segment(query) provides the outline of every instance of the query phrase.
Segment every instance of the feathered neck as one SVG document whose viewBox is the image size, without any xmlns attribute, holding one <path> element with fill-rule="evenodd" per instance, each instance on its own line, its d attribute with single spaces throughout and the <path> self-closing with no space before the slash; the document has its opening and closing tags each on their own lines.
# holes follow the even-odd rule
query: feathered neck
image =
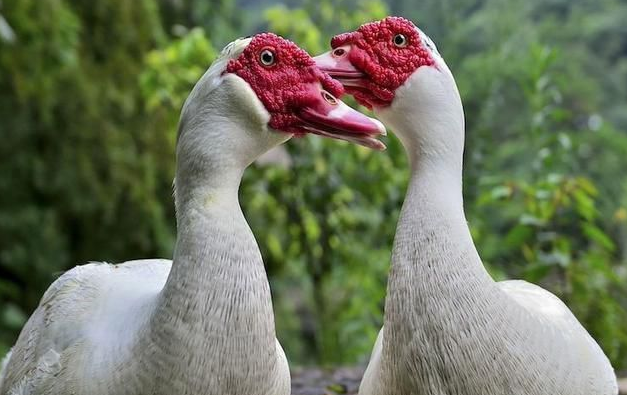
<svg viewBox="0 0 627 395">
<path fill-rule="evenodd" d="M 437 323 L 463 321 L 465 314 L 472 314 L 475 309 L 471 302 L 485 294 L 494 284 L 482 264 L 472 240 L 463 209 L 462 184 L 462 163 L 464 132 L 463 110 L 454 81 L 447 69 L 420 68 L 398 92 L 392 106 L 378 112 L 378 116 L 396 132 L 405 147 L 411 166 L 411 175 L 395 236 L 385 309 L 385 329 L 391 344 L 407 344 L 418 331 L 428 331 L 429 326 Z M 469 304 L 463 309 L 460 304 Z M 460 315 L 453 319 L 450 315 Z"/>
<path fill-rule="evenodd" d="M 198 385 L 198 393 L 219 384 L 214 381 L 242 373 L 245 377 L 235 387 L 249 388 L 259 387 L 273 394 L 275 383 L 268 382 L 268 377 L 274 377 L 282 370 L 278 363 L 274 318 L 268 281 L 259 248 L 239 206 L 238 191 L 243 171 L 260 153 L 286 139 L 284 136 L 258 137 L 249 130 L 259 122 L 253 117 L 225 117 L 221 111 L 199 111 L 205 118 L 188 120 L 182 127 L 178 143 L 176 181 L 177 236 L 171 272 L 157 300 L 148 328 L 150 343 L 146 352 L 150 354 L 149 360 L 179 368 L 162 373 L 172 380 L 187 380 Z M 206 96 L 207 100 L 216 100 L 215 105 L 229 105 L 230 92 L 216 98 L 215 91 L 213 97 Z"/>
</svg>

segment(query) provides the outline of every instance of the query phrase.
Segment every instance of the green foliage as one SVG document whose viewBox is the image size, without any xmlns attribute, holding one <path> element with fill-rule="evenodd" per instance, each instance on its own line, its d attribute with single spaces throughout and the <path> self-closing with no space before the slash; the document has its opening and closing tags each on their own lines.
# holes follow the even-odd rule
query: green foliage
<svg viewBox="0 0 627 395">
<path fill-rule="evenodd" d="M 0 42 L 0 124 L 3 143 L 0 147 L 0 246 L 0 272 L 3 276 L 0 291 L 0 343 L 12 344 L 20 322 L 32 311 L 45 289 L 59 273 L 74 265 L 92 260 L 121 260 L 169 253 L 173 239 L 173 223 L 170 205 L 157 201 L 156 196 L 168 196 L 172 177 L 172 166 L 164 167 L 162 157 L 173 156 L 173 145 L 163 143 L 167 136 L 153 134 L 147 127 L 136 82 L 138 73 L 143 67 L 143 54 L 162 39 L 154 2 L 145 0 L 129 3 L 122 1 L 93 4 L 88 1 L 20 1 L 4 2 L 2 12 L 15 34 L 14 42 Z"/>
<path fill-rule="evenodd" d="M 290 174 L 293 178 L 281 180 L 270 194 L 280 202 L 274 208 L 288 210 L 282 217 L 290 221 L 283 225 L 274 218 L 256 218 L 258 213 L 270 213 L 260 203 L 259 210 L 247 211 L 252 226 L 275 222 L 280 227 L 294 223 L 299 224 L 282 243 L 290 243 L 282 250 L 293 253 L 275 257 L 271 254 L 265 254 L 267 264 L 291 265 L 292 281 L 298 285 L 305 278 L 312 299 L 290 304 L 277 300 L 278 315 L 292 315 L 305 308 L 311 311 L 312 328 L 283 328 L 281 319 L 277 322 L 279 334 L 286 333 L 286 349 L 298 336 L 298 331 L 308 330 L 314 333 L 309 352 L 303 355 L 313 355 L 319 363 L 327 364 L 353 362 L 358 357 L 363 358 L 373 343 L 381 324 L 381 308 L 385 293 L 384 286 L 389 258 L 389 251 L 402 199 L 402 187 L 407 177 L 406 157 L 397 139 L 388 141 L 388 155 L 383 156 L 353 145 L 314 138 L 308 138 L 288 144 L 288 151 L 294 160 Z M 338 8 L 328 1 L 306 3 L 302 9 L 288 9 L 282 6 L 270 8 L 265 14 L 271 30 L 290 38 L 312 53 L 326 51 L 328 38 L 321 32 L 330 30 L 337 32 L 358 27 L 365 20 L 378 19 L 386 15 L 384 3 L 376 1 L 358 3 L 347 1 L 341 3 L 345 8 Z M 252 173 L 252 178 L 261 179 L 265 176 Z"/>
<path fill-rule="evenodd" d="M 308 345 L 316 358 L 321 363 L 349 362 L 362 355 L 373 342 L 381 322 L 380 309 L 383 300 L 389 250 L 402 197 L 397 188 L 407 174 L 403 169 L 405 158 L 399 143 L 395 141 L 390 143 L 390 155 L 386 156 L 344 143 L 309 137 L 288 143 L 288 151 L 293 159 L 291 169 L 255 168 L 247 173 L 242 188 L 242 196 L 255 196 L 245 210 L 251 226 L 259 236 L 266 264 L 279 277 L 272 282 L 277 284 L 283 276 L 292 284 L 286 286 L 290 293 L 297 293 L 303 287 L 311 293 L 296 299 L 276 297 L 278 317 L 298 314 L 313 314 L 313 343 Z M 283 328 L 281 318 L 277 323 L 280 334 L 288 334 L 285 339 L 287 349 L 305 328 Z"/>
<path fill-rule="evenodd" d="M 501 143 L 500 153 L 491 155 L 492 165 L 502 169 L 512 169 L 512 176 L 485 177 L 478 173 L 479 193 L 470 211 L 475 239 L 485 259 L 498 277 L 521 277 L 529 281 L 542 284 L 562 298 L 605 349 L 610 358 L 621 363 L 627 359 L 627 334 L 623 329 L 627 324 L 627 313 L 624 309 L 625 297 L 624 286 L 627 276 L 616 271 L 620 261 L 617 244 L 610 233 L 609 222 L 598 208 L 601 196 L 588 171 L 581 169 L 575 158 L 581 152 L 582 142 L 591 131 L 586 127 L 578 126 L 575 113 L 569 108 L 564 90 L 569 90 L 568 95 L 576 95 L 571 86 L 560 86 L 558 70 L 562 54 L 546 46 L 531 42 L 527 51 L 519 51 L 517 58 L 517 73 L 513 76 L 520 89 L 521 106 L 516 110 L 525 117 L 516 122 L 510 118 L 506 130 L 510 133 L 508 140 Z M 616 134 L 618 141 L 627 142 L 626 136 Z M 494 116 L 485 121 L 494 123 Z M 486 161 L 475 157 L 473 161 Z"/>
<path fill-rule="evenodd" d="M 290 9 L 282 5 L 270 7 L 266 10 L 265 15 L 270 30 L 290 38 L 312 54 L 316 54 L 329 50 L 328 45 L 331 35 L 356 28 L 366 21 L 381 19 L 387 15 L 387 8 L 384 3 L 378 0 L 361 1 L 347 0 L 334 1 L 326 0 L 318 1 L 304 1 L 303 8 Z"/>
<path fill-rule="evenodd" d="M 521 277 L 531 282 L 540 284 L 561 296 L 596 339 L 603 345 L 610 358 L 617 361 L 625 360 L 627 351 L 625 344 L 627 335 L 624 331 L 627 315 L 623 308 L 625 275 L 615 271 L 617 245 L 601 226 L 601 219 L 595 203 L 598 192 L 590 180 L 582 177 L 570 177 L 552 173 L 535 182 L 515 181 L 486 188 L 486 192 L 478 201 L 479 218 L 473 222 L 475 237 L 482 249 L 483 255 L 497 273 L 507 267 L 508 276 Z M 481 220 L 486 217 L 492 219 L 497 216 L 503 233 L 494 233 L 494 222 Z"/>
<path fill-rule="evenodd" d="M 140 85 L 145 98 L 148 109 L 153 110 L 162 105 L 167 106 L 171 110 L 177 110 L 184 101 L 190 89 L 209 66 L 216 56 L 216 52 L 201 28 L 194 28 L 186 35 L 168 46 L 165 50 L 152 50 L 145 58 L 146 70 L 140 75 Z"/>
<path fill-rule="evenodd" d="M 9 347 L 45 289 L 61 271 L 89 260 L 123 261 L 127 259 L 171 255 L 175 233 L 171 193 L 177 121 L 183 100 L 224 44 L 237 37 L 269 29 L 288 37 L 314 54 L 327 50 L 330 36 L 392 13 L 412 18 L 433 38 L 456 76 L 468 118 L 464 181 L 466 211 L 478 249 L 496 279 L 523 278 L 538 283 L 560 296 L 605 349 L 616 368 L 627 368 L 627 291 L 627 180 L 624 176 L 627 153 L 627 119 L 624 112 L 627 82 L 627 43 L 623 34 L 627 8 L 620 0 L 564 0 L 517 2 L 502 0 L 409 1 L 289 0 L 278 6 L 270 1 L 196 0 L 188 1 L 152 0 L 91 2 L 84 0 L 4 0 L 0 12 L 0 42 L 0 156 L 0 352 Z M 262 250 L 272 286 L 279 337 L 292 363 L 345 364 L 367 359 L 381 322 L 390 250 L 408 173 L 406 158 L 398 140 L 390 136 L 386 153 L 376 153 L 350 144 L 313 137 L 292 140 L 285 147 L 289 165 L 258 162 L 246 172 L 241 189 L 241 202 Z"/>
</svg>

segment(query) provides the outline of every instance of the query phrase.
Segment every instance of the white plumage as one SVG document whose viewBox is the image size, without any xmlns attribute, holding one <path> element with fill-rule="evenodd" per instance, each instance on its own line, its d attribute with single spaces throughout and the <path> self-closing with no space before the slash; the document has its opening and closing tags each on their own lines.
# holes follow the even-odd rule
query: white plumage
<svg viewBox="0 0 627 395">
<path fill-rule="evenodd" d="M 107 395 L 120 394 L 191 395 L 230 394 L 287 395 L 290 391 L 290 377 L 286 358 L 276 338 L 269 286 L 259 250 L 238 203 L 238 187 L 243 170 L 260 154 L 288 139 L 292 135 L 270 130 L 267 126 L 269 115 L 250 87 L 239 77 L 222 74 L 228 60 L 238 56 L 248 44 L 249 39 L 231 43 L 194 88 L 183 109 L 177 151 L 176 199 L 178 234 L 173 263 L 168 260 L 139 260 L 116 265 L 94 263 L 76 267 L 64 274 L 52 284 L 23 329 L 15 346 L 3 363 L 0 375 L 0 395 Z M 229 109 L 239 109 L 244 114 Z"/>
</svg>

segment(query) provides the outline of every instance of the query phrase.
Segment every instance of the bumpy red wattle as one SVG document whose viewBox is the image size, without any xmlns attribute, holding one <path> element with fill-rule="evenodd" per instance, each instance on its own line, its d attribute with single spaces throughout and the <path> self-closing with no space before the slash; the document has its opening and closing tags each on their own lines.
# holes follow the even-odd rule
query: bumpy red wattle
<svg viewBox="0 0 627 395">
<path fill-rule="evenodd" d="M 341 84 L 317 68 L 314 61 L 309 54 L 290 41 L 271 33 L 264 33 L 254 36 L 248 46 L 238 58 L 229 62 L 225 72 L 236 74 L 249 84 L 271 116 L 268 126 L 275 129 L 297 134 L 304 133 L 296 125 L 300 122 L 295 113 L 299 109 L 314 102 L 314 95 L 319 95 L 319 90 L 313 91 L 312 84 L 320 83 L 324 89 L 334 96 L 339 98 L 343 93 L 343 88 Z M 274 65 L 268 67 L 261 64 L 259 60 L 259 54 L 266 48 L 271 50 L 275 53 L 276 61 Z"/>
<path fill-rule="evenodd" d="M 434 66 L 435 61 L 428 49 L 424 47 L 418 30 L 412 22 L 400 17 L 388 17 L 380 21 L 364 24 L 354 32 L 337 35 L 331 41 L 332 49 L 351 43 L 352 47 L 348 54 L 348 60 L 358 69 L 367 74 L 366 89 L 354 88 L 347 88 L 347 92 L 353 94 L 357 101 L 368 107 L 389 105 L 394 97 L 394 92 L 421 66 Z M 394 45 L 393 39 L 396 34 L 403 34 L 407 39 L 407 46 L 400 48 Z"/>
</svg>

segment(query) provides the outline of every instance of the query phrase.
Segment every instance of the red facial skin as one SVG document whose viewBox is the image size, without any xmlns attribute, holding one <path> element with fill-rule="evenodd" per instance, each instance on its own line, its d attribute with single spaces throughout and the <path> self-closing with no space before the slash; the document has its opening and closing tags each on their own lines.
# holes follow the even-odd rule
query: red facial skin
<svg viewBox="0 0 627 395">
<path fill-rule="evenodd" d="M 317 109 L 322 112 L 329 112 L 321 107 L 320 89 L 315 89 L 318 83 L 328 92 L 335 97 L 340 97 L 343 93 L 342 85 L 327 74 L 318 69 L 309 54 L 290 41 L 271 33 L 262 33 L 253 37 L 250 43 L 239 57 L 229 62 L 225 72 L 236 74 L 248 83 L 271 116 L 268 124 L 271 128 L 298 135 L 302 135 L 308 132 L 302 129 L 302 121 L 297 115 L 300 109 L 308 107 Z M 265 49 L 269 49 L 274 53 L 275 63 L 269 66 L 262 64 L 259 54 Z"/>
<path fill-rule="evenodd" d="M 331 40 L 331 45 L 333 49 L 347 45 L 352 45 L 346 56 L 349 62 L 357 69 L 366 75 L 360 79 L 358 86 L 345 85 L 347 93 L 352 94 L 359 103 L 369 108 L 389 106 L 394 98 L 396 89 L 400 87 L 420 66 L 435 66 L 435 61 L 430 51 L 425 47 L 417 29 L 411 21 L 400 17 L 388 17 L 379 21 L 365 24 L 355 31 L 338 35 Z M 399 47 L 394 44 L 394 38 L 398 33 L 406 36 L 407 44 L 403 47 Z"/>
</svg>

